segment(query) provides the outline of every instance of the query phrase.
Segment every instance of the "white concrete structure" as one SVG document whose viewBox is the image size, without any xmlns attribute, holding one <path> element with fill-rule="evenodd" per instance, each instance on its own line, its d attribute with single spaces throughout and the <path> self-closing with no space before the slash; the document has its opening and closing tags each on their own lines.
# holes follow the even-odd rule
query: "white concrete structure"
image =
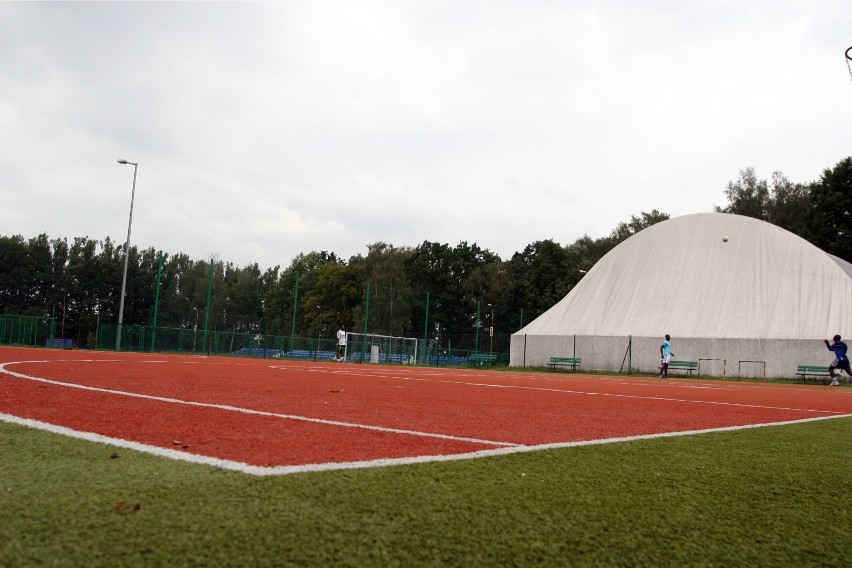
<svg viewBox="0 0 852 568">
<path fill-rule="evenodd" d="M 833 358 L 822 342 L 838 333 L 852 339 L 852 264 L 828 254 L 798 236 L 763 221 L 737 215 L 710 213 L 682 216 L 649 227 L 618 245 L 598 262 L 564 299 L 512 336 L 510 364 L 514 366 L 545 366 L 551 356 L 581 356 L 583 369 L 612 371 L 625 370 L 654 373 L 659 363 L 659 347 L 663 334 L 671 334 L 674 359 L 699 361 L 701 374 L 736 376 L 794 377 L 798 364 L 827 365 Z"/>
</svg>

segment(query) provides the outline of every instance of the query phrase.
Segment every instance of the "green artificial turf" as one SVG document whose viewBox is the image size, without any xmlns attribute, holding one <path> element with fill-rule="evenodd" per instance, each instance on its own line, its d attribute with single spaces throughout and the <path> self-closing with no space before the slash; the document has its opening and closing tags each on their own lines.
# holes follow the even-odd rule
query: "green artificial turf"
<svg viewBox="0 0 852 568">
<path fill-rule="evenodd" d="M 852 484 L 849 459 L 852 454 L 852 418 L 803 424 L 554 450 L 474 460 L 269 477 L 258 477 L 180 462 L 0 423 L 0 566 L 714 566 L 848 566 L 852 555 Z"/>
</svg>

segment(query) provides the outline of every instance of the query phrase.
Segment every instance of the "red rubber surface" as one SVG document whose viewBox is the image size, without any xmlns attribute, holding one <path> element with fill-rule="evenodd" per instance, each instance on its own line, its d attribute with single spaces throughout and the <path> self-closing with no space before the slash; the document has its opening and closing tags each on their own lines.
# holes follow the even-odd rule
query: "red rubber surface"
<svg viewBox="0 0 852 568">
<path fill-rule="evenodd" d="M 8 363 L 0 373 L 0 412 L 82 431 L 259 466 L 283 466 L 455 454 L 502 447 L 498 444 L 538 445 L 748 425 L 852 414 L 852 391 L 817 385 L 790 385 L 671 379 L 608 377 L 561 373 L 526 373 L 248 359 L 0 348 L 0 363 Z M 359 425 L 412 432 L 369 430 Z M 450 436 L 458 439 L 431 437 L 414 433 Z M 305 419 L 346 423 L 336 424 L 312 422 Z M 69 385 L 87 386 L 98 390 L 83 390 Z M 56 384 L 35 380 L 31 377 L 64 383 Z M 128 394 L 169 399 L 155 400 Z"/>
</svg>

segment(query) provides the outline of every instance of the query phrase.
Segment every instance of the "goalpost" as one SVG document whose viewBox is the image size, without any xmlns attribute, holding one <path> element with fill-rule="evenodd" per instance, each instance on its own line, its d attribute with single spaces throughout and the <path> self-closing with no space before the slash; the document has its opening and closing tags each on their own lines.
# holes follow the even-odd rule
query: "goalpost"
<svg viewBox="0 0 852 568">
<path fill-rule="evenodd" d="M 392 363 L 401 364 L 415 364 L 417 360 L 419 340 L 415 338 L 392 336 L 369 333 L 346 332 L 346 343 L 345 360 L 352 362 Z"/>
</svg>

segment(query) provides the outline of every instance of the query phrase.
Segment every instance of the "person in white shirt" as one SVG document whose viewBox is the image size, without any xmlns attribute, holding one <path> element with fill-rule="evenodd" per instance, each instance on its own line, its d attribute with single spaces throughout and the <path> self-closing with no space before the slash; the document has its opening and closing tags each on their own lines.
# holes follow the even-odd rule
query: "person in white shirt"
<svg viewBox="0 0 852 568">
<path fill-rule="evenodd" d="M 343 360 L 345 355 L 346 343 L 346 335 L 345 326 L 341 323 L 339 329 L 337 332 L 337 348 L 336 361 L 339 362 Z"/>
</svg>

